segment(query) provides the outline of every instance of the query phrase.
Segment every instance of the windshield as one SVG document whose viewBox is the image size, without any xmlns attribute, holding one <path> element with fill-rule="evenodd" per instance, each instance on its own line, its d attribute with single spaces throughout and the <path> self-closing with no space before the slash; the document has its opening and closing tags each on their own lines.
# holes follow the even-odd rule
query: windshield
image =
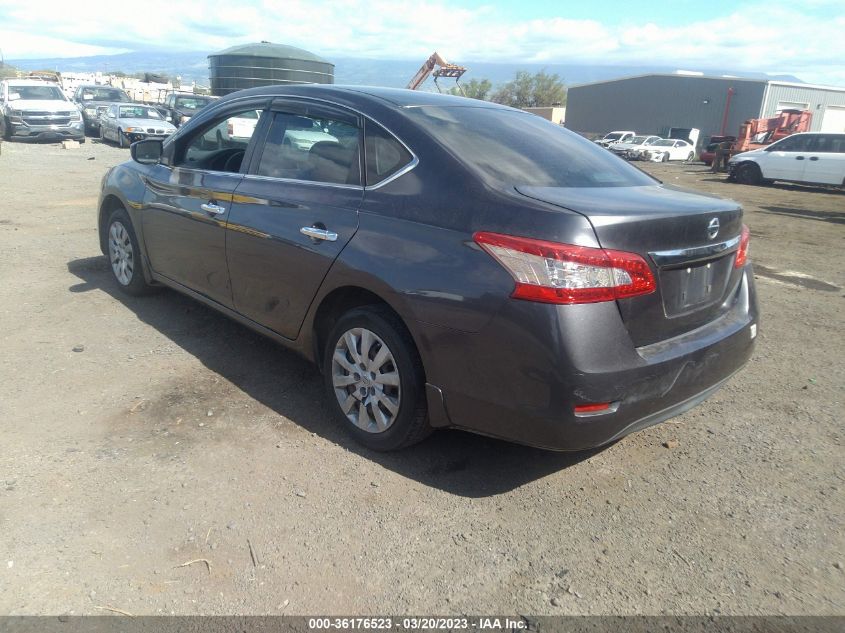
<svg viewBox="0 0 845 633">
<path fill-rule="evenodd" d="M 634 144 L 636 145 L 645 143 L 648 139 L 650 137 L 644 136 L 636 136 L 628 142 L 632 143 L 630 144 Z"/>
<path fill-rule="evenodd" d="M 63 93 L 57 86 L 49 85 L 17 85 L 19 86 L 11 85 L 8 88 L 10 101 L 21 100 L 65 100 Z"/>
<path fill-rule="evenodd" d="M 101 87 L 87 87 L 81 90 L 80 96 L 81 100 L 121 102 L 126 102 L 130 101 L 129 97 L 121 90 L 113 88 Z"/>
<path fill-rule="evenodd" d="M 203 97 L 180 97 L 176 99 L 175 106 L 181 108 L 191 110 L 198 110 L 207 105 L 211 100 Z"/>
<path fill-rule="evenodd" d="M 654 180 L 602 148 L 578 135 L 534 115 L 503 109 L 467 107 L 420 107 L 407 110 L 407 114 L 433 136 L 444 150 L 477 172 L 492 185 L 521 186 L 578 187 L 632 186 L 653 185 Z"/>
<path fill-rule="evenodd" d="M 119 110 L 119 118 L 140 118 L 161 119 L 162 117 L 160 113 L 154 108 L 143 106 L 121 106 Z"/>
<path fill-rule="evenodd" d="M 609 133 L 603 138 L 606 140 L 617 140 L 621 138 L 623 134 L 619 133 Z"/>
</svg>

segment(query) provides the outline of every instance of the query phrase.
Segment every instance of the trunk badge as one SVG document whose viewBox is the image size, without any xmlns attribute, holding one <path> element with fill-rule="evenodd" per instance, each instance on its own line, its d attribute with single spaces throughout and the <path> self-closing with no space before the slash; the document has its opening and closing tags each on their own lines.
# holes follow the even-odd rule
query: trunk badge
<svg viewBox="0 0 845 633">
<path fill-rule="evenodd" d="M 718 235 L 720 227 L 720 223 L 718 218 L 713 218 L 709 223 L 707 227 L 707 235 L 709 239 L 714 239 Z"/>
</svg>

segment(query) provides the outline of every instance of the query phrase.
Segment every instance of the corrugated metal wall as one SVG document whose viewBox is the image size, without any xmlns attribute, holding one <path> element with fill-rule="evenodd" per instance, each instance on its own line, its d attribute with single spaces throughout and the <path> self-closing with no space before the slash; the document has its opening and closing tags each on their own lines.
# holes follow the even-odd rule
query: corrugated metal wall
<svg viewBox="0 0 845 633">
<path fill-rule="evenodd" d="M 827 106 L 834 106 L 845 107 L 845 89 L 836 90 L 788 85 L 771 84 L 761 111 L 761 117 L 772 117 L 779 109 L 780 104 L 798 107 L 806 107 L 812 112 L 811 131 L 820 131 Z"/>
<path fill-rule="evenodd" d="M 612 130 L 631 130 L 651 134 L 665 134 L 669 127 L 694 127 L 700 129 L 703 137 L 719 133 L 724 112 L 728 88 L 734 88 L 726 129 L 726 134 L 736 134 L 743 120 L 759 117 L 766 81 L 744 80 L 676 75 L 650 75 L 600 83 L 570 87 L 567 99 L 566 128 L 585 134 L 603 134 Z"/>
</svg>

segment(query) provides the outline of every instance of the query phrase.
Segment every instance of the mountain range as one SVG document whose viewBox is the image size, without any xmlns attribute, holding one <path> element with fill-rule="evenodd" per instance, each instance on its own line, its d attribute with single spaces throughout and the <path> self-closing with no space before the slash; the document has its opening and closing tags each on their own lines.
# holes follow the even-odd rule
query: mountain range
<svg viewBox="0 0 845 633">
<path fill-rule="evenodd" d="M 61 72 L 113 72 L 120 71 L 130 74 L 141 72 L 165 73 L 172 76 L 181 76 L 183 84 L 193 81 L 202 85 L 209 85 L 207 52 L 181 52 L 137 51 L 114 55 L 102 55 L 85 57 L 8 60 L 8 64 L 24 70 L 57 70 Z M 494 63 L 459 60 L 469 69 L 462 80 L 489 79 L 494 86 L 511 80 L 517 71 L 524 70 L 531 72 L 543 71 L 557 75 L 568 85 L 573 85 L 649 73 L 669 73 L 677 71 L 677 67 L 666 66 L 545 63 Z M 374 85 L 403 88 L 425 60 L 336 58 L 331 60 L 335 65 L 335 84 Z M 710 76 L 726 75 L 744 78 L 765 79 L 800 82 L 801 80 L 791 75 L 769 75 L 765 73 L 713 68 L 690 68 L 686 71 L 701 72 Z"/>
</svg>

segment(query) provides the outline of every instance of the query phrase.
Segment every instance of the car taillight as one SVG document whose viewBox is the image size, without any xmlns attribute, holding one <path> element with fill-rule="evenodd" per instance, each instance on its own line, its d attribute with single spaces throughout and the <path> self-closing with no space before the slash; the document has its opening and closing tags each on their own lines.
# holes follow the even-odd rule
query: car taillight
<svg viewBox="0 0 845 633">
<path fill-rule="evenodd" d="M 610 301 L 654 292 L 656 285 L 654 277 L 646 261 L 637 254 L 606 249 L 586 247 L 486 232 L 476 232 L 472 239 L 508 270 L 517 284 L 511 297 L 532 301 L 559 304 L 574 304 Z"/>
<path fill-rule="evenodd" d="M 744 224 L 742 228 L 739 249 L 737 250 L 735 262 L 735 268 L 742 268 L 747 262 L 750 237 L 750 229 Z"/>
</svg>

